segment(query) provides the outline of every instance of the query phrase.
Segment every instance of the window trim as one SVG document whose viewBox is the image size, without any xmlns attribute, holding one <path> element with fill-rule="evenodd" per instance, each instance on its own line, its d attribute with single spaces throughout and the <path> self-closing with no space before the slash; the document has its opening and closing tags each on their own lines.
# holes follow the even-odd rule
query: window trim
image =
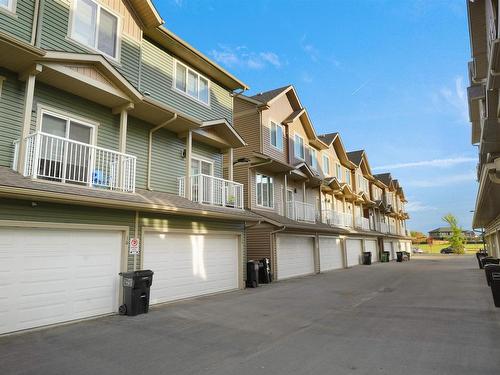
<svg viewBox="0 0 500 375">
<path fill-rule="evenodd" d="M 197 71 L 193 69 L 179 60 L 175 58 L 173 60 L 173 74 L 172 87 L 175 91 L 196 102 L 200 104 L 209 108 L 211 107 L 211 84 L 212 84 L 211 80 Z M 195 73 L 198 77 L 198 98 L 194 97 L 187 93 L 187 77 L 189 71 Z M 177 64 L 182 65 L 186 70 L 186 92 L 183 91 L 176 86 L 177 76 Z M 200 78 L 205 79 L 208 83 L 207 87 L 208 93 L 208 103 L 203 102 L 199 97 L 199 84 Z"/>
<path fill-rule="evenodd" d="M 201 171 L 201 162 L 205 162 L 210 164 L 211 166 L 211 177 L 215 177 L 214 172 L 215 172 L 213 159 L 211 160 L 207 158 L 202 157 L 198 155 L 192 155 L 191 157 L 191 161 L 194 160 L 196 160 L 200 162 L 200 174 L 202 174 Z M 191 171 L 189 171 L 190 173 L 191 175 Z"/>
<path fill-rule="evenodd" d="M 310 155 L 311 163 L 311 168 L 318 172 L 319 169 L 318 160 L 317 158 L 318 150 L 310 146 L 308 146 Z M 316 165 L 312 165 L 314 164 L 313 161 L 315 159 L 316 161 Z M 313 153 L 316 157 L 315 158 L 313 157 Z"/>
<path fill-rule="evenodd" d="M 270 209 L 274 210 L 275 208 L 275 195 L 274 197 L 275 189 L 274 191 L 275 187 L 274 177 L 272 176 L 268 176 L 268 175 L 257 172 L 255 174 L 255 200 L 256 206 L 260 207 L 258 208 Z M 259 204 L 258 199 L 258 184 L 257 177 L 258 175 L 272 179 L 272 184 L 271 182 L 273 193 L 272 195 L 269 195 L 269 188 L 268 191 L 268 198 L 272 196 L 272 205 L 267 206 L 262 204 Z M 263 193 L 262 191 L 261 194 L 262 198 L 264 198 Z M 264 202 L 264 200 L 261 201 Z"/>
<path fill-rule="evenodd" d="M 16 11 L 17 7 L 17 0 L 8 0 L 8 4 L 6 6 L 0 4 L 0 12 L 4 12 L 12 16 L 17 17 Z"/>
<path fill-rule="evenodd" d="M 284 151 L 284 143 L 283 139 L 285 134 L 285 130 L 283 125 L 271 119 L 270 120 L 270 135 L 269 140 L 271 147 L 272 147 L 282 152 Z M 277 130 L 278 127 L 281 128 L 282 134 L 281 139 L 281 148 L 276 145 L 273 145 L 272 142 L 272 129 L 273 125 L 275 125 Z M 276 139 L 278 139 L 278 135 L 277 133 Z"/>
<path fill-rule="evenodd" d="M 91 143 L 88 144 L 91 146 L 97 146 L 97 132 L 99 124 L 93 121 L 75 114 L 68 112 L 40 105 L 37 110 L 36 131 L 45 134 L 49 134 L 43 132 L 42 129 L 43 116 L 46 115 L 52 116 L 66 121 L 66 123 L 73 121 L 85 126 L 91 127 Z M 65 136 L 64 138 L 70 140 L 70 139 Z"/>
<path fill-rule="evenodd" d="M 122 27 L 122 19 L 120 14 L 109 8 L 103 5 L 99 2 L 95 0 L 88 0 L 96 4 L 98 8 L 96 24 L 96 43 L 98 43 L 98 36 L 100 17 L 100 8 L 102 8 L 109 13 L 114 16 L 117 20 L 116 51 L 116 57 L 110 55 L 100 50 L 95 46 L 91 46 L 77 40 L 73 37 L 74 25 L 75 24 L 74 20 L 76 13 L 76 4 L 78 0 L 71 0 L 68 28 L 68 32 L 67 37 L 71 42 L 76 44 L 91 51 L 99 53 L 115 62 L 119 63 L 121 55 Z"/>
<path fill-rule="evenodd" d="M 299 160 L 304 161 L 305 161 L 306 154 L 305 149 L 305 145 L 304 138 L 299 134 L 298 133 L 294 133 L 294 157 Z M 296 154 L 296 146 L 297 144 L 296 139 L 297 137 L 301 139 L 302 141 L 302 145 L 301 150 L 302 148 L 303 157 L 300 156 Z"/>
<path fill-rule="evenodd" d="M 325 176 L 330 176 L 330 167 L 331 163 L 330 162 L 330 158 L 327 154 L 323 154 L 322 157 L 322 166 L 323 174 L 327 175 Z M 325 166 L 325 160 L 327 161 L 328 167 L 326 170 Z"/>
<path fill-rule="evenodd" d="M 341 164 L 337 162 L 336 165 L 336 177 L 339 182 L 343 182 L 343 169 Z M 340 177 L 339 175 L 340 173 Z"/>
<path fill-rule="evenodd" d="M 6 77 L 5 76 L 1 76 L 0 74 L 0 100 L 2 96 L 2 94 L 4 81 L 6 81 Z"/>
</svg>

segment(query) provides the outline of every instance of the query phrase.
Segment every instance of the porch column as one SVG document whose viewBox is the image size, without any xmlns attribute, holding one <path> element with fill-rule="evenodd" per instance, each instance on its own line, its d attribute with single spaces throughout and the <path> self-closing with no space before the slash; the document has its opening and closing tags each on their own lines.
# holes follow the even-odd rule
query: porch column
<svg viewBox="0 0 500 375">
<path fill-rule="evenodd" d="M 128 122 L 128 111 L 134 108 L 134 103 L 130 103 L 123 106 L 113 109 L 113 114 L 120 114 L 120 119 L 119 142 L 119 153 L 126 153 L 127 132 Z"/>
<path fill-rule="evenodd" d="M 233 181 L 233 155 L 234 157 L 233 148 L 230 148 L 228 151 L 228 180 Z"/>
<path fill-rule="evenodd" d="M 36 76 L 38 74 L 42 71 L 42 65 L 37 64 L 31 68 L 31 69 L 19 76 L 19 80 L 26 81 L 25 87 L 24 100 L 23 120 L 23 124 L 19 146 L 18 150 L 18 158 L 17 171 L 22 174 L 24 174 L 25 157 L 26 149 L 25 139 L 29 135 L 30 131 L 31 123 L 31 114 L 33 105 L 33 101 Z"/>
<path fill-rule="evenodd" d="M 190 178 L 191 174 L 192 154 L 192 132 L 190 129 L 187 134 L 186 141 L 186 152 L 185 156 L 186 160 L 185 167 L 186 165 L 185 174 L 185 194 L 187 199 L 191 200 L 192 198 L 191 180 Z M 198 193 L 201 194 L 201 192 Z"/>
<path fill-rule="evenodd" d="M 284 193 L 282 199 L 284 203 L 284 216 L 287 217 L 288 217 L 288 203 L 287 199 L 288 193 L 288 184 L 287 173 L 285 173 L 284 176 Z"/>
<path fill-rule="evenodd" d="M 319 207 L 317 208 L 318 210 L 319 221 L 322 222 L 326 221 L 327 220 L 323 220 L 322 212 L 323 212 L 322 206 L 323 202 L 322 195 L 321 186 L 321 182 L 319 188 L 318 186 L 319 196 Z"/>
</svg>

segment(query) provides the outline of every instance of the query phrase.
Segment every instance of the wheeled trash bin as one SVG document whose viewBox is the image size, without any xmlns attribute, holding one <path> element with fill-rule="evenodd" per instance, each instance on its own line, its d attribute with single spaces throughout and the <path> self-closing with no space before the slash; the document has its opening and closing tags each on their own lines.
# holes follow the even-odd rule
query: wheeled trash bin
<svg viewBox="0 0 500 375">
<path fill-rule="evenodd" d="M 254 288 L 258 287 L 259 283 L 259 262 L 254 260 L 251 260 L 247 262 L 246 288 Z"/>
<path fill-rule="evenodd" d="M 403 260 L 403 252 L 399 251 L 397 253 L 396 251 L 397 261 L 398 262 L 402 262 Z"/>
<path fill-rule="evenodd" d="M 149 309 L 150 291 L 154 272 L 150 270 L 138 270 L 140 271 L 125 272 L 119 273 L 122 277 L 123 295 L 123 303 L 119 309 L 119 314 L 133 316 L 140 314 L 147 313 Z"/>
<path fill-rule="evenodd" d="M 271 283 L 272 279 L 271 269 L 270 262 L 269 258 L 262 258 L 259 263 L 259 282 L 265 284 Z"/>
<path fill-rule="evenodd" d="M 370 252 L 363 252 L 362 257 L 362 264 L 365 265 L 371 265 L 372 261 L 371 262 L 372 253 Z"/>
</svg>

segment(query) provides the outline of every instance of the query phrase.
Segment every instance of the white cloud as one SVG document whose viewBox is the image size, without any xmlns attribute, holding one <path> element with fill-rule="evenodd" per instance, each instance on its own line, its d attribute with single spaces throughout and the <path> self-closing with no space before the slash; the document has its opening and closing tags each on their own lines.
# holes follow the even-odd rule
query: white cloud
<svg viewBox="0 0 500 375">
<path fill-rule="evenodd" d="M 465 163 L 473 163 L 477 162 L 477 158 L 471 157 L 457 157 L 453 158 L 449 158 L 428 160 L 412 162 L 391 164 L 372 168 L 375 172 L 377 170 L 394 169 L 406 168 L 417 167 L 436 167 L 445 168 Z"/>
<path fill-rule="evenodd" d="M 419 212 L 426 211 L 435 210 L 438 208 L 429 205 L 425 205 L 425 204 L 419 201 L 412 201 L 410 200 L 405 206 L 406 211 L 411 212 Z"/>
<path fill-rule="evenodd" d="M 471 182 L 475 181 L 476 177 L 475 173 L 471 171 L 467 173 L 454 175 L 443 176 L 439 176 L 427 179 L 421 180 L 417 180 L 409 181 L 405 182 L 405 186 L 410 186 L 420 188 L 440 187 L 465 182 Z"/>
<path fill-rule="evenodd" d="M 303 82 L 308 83 L 314 82 L 313 81 L 313 77 L 307 72 L 303 72 L 301 76 Z"/>
<path fill-rule="evenodd" d="M 313 62 L 317 62 L 319 60 L 320 54 L 318 49 L 312 44 L 308 42 L 307 41 L 307 35 L 304 34 L 301 38 L 300 40 L 300 44 L 301 48 L 309 57 Z"/>
<path fill-rule="evenodd" d="M 451 111 L 456 114 L 460 122 L 469 123 L 467 94 L 466 87 L 464 83 L 464 78 L 461 76 L 457 76 L 452 84 L 447 85 L 440 88 L 432 95 L 434 103 L 440 110 L 446 110 Z"/>
<path fill-rule="evenodd" d="M 280 58 L 276 53 L 269 51 L 255 52 L 249 51 L 246 46 L 238 46 L 234 47 L 223 45 L 219 45 L 219 49 L 213 49 L 209 53 L 214 60 L 228 67 L 240 67 L 258 70 L 270 65 L 276 68 L 280 68 L 283 64 Z"/>
</svg>

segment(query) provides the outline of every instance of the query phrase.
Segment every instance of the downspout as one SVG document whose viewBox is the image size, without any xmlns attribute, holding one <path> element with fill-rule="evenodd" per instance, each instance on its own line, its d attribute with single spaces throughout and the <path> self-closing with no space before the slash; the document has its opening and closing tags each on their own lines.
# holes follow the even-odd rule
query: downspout
<svg viewBox="0 0 500 375">
<path fill-rule="evenodd" d="M 271 260 L 273 275 L 275 275 L 273 278 L 277 277 L 276 276 L 276 270 L 275 253 L 275 247 L 273 241 L 273 235 L 274 235 L 285 230 L 287 228 L 285 225 L 280 228 L 280 229 L 273 231 L 269 233 L 270 237 L 271 251 Z"/>
<path fill-rule="evenodd" d="M 43 11 L 42 11 L 44 0 L 36 0 L 35 5 L 34 11 L 33 26 L 31 38 L 31 44 L 37 47 L 40 47 L 41 41 L 41 32 L 42 22 L 40 21 L 43 15 Z"/>
<path fill-rule="evenodd" d="M 163 128 L 172 122 L 176 120 L 178 116 L 177 113 L 174 113 L 173 117 L 165 122 L 155 127 L 149 131 L 148 157 L 147 181 L 147 190 L 152 190 L 151 185 L 151 175 L 152 153 L 153 133 L 162 128 Z"/>
</svg>

